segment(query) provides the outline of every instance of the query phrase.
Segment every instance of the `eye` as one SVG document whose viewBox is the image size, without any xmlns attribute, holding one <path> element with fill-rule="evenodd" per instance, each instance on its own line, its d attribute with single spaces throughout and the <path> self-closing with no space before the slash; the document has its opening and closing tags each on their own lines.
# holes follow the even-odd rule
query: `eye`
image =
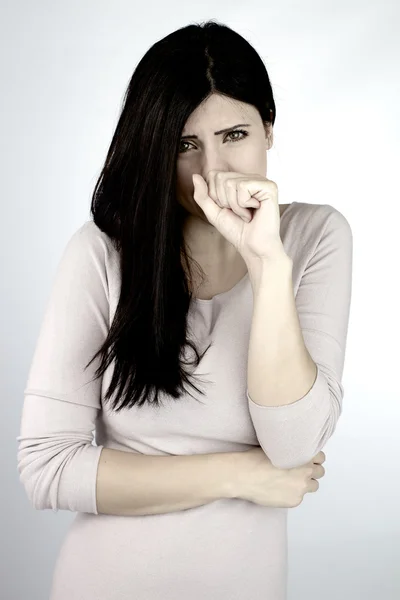
<svg viewBox="0 0 400 600">
<path fill-rule="evenodd" d="M 248 134 L 248 132 L 244 130 L 237 129 L 237 130 L 232 131 L 227 134 L 227 137 L 236 133 L 239 133 L 243 135 L 243 137 L 238 138 L 234 139 L 230 138 L 232 139 L 229 141 L 235 142 L 245 138 Z"/>
<path fill-rule="evenodd" d="M 247 131 L 245 130 L 238 129 L 230 131 L 225 135 L 224 144 L 227 137 L 236 134 L 242 134 L 242 137 L 234 138 L 230 138 L 229 142 L 237 142 L 242 140 L 249 135 Z M 181 155 L 183 153 L 187 153 L 189 149 L 181 149 L 180 151 Z M 184 141 L 181 144 L 180 148 L 182 148 L 182 145 L 187 144 L 191 145 L 190 144 L 190 142 Z"/>
</svg>

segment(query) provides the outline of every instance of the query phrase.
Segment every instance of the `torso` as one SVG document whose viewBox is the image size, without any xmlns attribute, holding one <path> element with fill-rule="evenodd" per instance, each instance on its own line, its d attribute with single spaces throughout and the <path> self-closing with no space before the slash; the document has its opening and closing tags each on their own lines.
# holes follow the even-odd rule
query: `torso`
<svg viewBox="0 0 400 600">
<path fill-rule="evenodd" d="M 246 264 L 239 254 L 238 257 L 238 262 L 236 267 L 232 272 L 227 274 L 226 278 L 222 279 L 214 275 L 202 265 L 201 266 L 206 276 L 206 280 L 194 290 L 194 297 L 198 299 L 209 300 L 213 298 L 214 296 L 230 290 L 246 275 L 248 269 Z M 280 218 L 289 205 L 290 204 L 279 205 L 280 211 Z"/>
</svg>

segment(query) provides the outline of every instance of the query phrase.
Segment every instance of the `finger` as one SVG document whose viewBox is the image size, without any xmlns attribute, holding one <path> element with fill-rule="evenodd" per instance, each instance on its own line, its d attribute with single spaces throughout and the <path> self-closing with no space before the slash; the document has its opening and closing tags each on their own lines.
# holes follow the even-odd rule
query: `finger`
<svg viewBox="0 0 400 600">
<path fill-rule="evenodd" d="M 308 487 L 307 492 L 310 493 L 314 493 L 318 491 L 319 487 L 319 482 L 316 480 L 312 479 L 309 483 L 307 487 Z"/>
<path fill-rule="evenodd" d="M 225 172 L 217 171 L 214 179 L 215 181 L 216 193 L 218 201 L 219 206 L 223 208 L 230 208 L 230 206 L 225 186 Z"/>
<path fill-rule="evenodd" d="M 325 452 L 321 451 L 313 458 L 313 462 L 317 464 L 321 464 L 321 463 L 325 462 L 326 458 Z"/>
<path fill-rule="evenodd" d="M 228 199 L 228 204 L 232 211 L 247 222 L 251 220 L 252 216 L 251 211 L 239 205 L 238 201 L 236 184 L 234 180 L 227 180 L 226 183 L 225 188 Z"/>
<path fill-rule="evenodd" d="M 319 464 L 314 467 L 313 472 L 312 478 L 314 479 L 318 479 L 323 477 L 325 474 L 325 470 L 323 466 Z"/>
<path fill-rule="evenodd" d="M 261 204 L 259 200 L 254 197 L 252 197 L 251 193 L 248 189 L 247 180 L 242 179 L 242 180 L 236 180 L 237 196 L 239 206 L 246 207 L 259 208 Z"/>
<path fill-rule="evenodd" d="M 210 193 L 209 194 L 212 199 L 222 208 L 230 208 L 226 191 L 225 186 L 227 178 L 232 179 L 238 178 L 238 179 L 242 178 L 242 174 L 234 172 L 212 170 L 207 173 L 206 182 L 209 188 Z"/>
<path fill-rule="evenodd" d="M 218 177 L 218 171 L 213 170 L 208 173 L 206 182 L 208 187 L 208 196 L 221 208 L 228 206 L 222 202 L 222 195 L 220 198 L 220 193 L 219 191 L 220 185 Z"/>
<path fill-rule="evenodd" d="M 261 202 L 256 199 L 252 197 L 246 202 L 246 206 L 249 207 L 256 208 L 256 209 L 260 208 L 261 204 Z"/>
</svg>

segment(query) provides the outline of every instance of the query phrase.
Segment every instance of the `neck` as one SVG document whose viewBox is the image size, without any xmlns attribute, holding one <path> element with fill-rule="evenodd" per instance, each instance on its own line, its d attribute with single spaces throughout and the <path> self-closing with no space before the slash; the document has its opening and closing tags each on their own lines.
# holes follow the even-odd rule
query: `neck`
<svg viewBox="0 0 400 600">
<path fill-rule="evenodd" d="M 192 256 L 201 263 L 205 263 L 210 266 L 221 267 L 232 264 L 237 264 L 240 255 L 231 243 L 226 240 L 210 223 L 206 222 L 200 218 L 189 215 L 185 221 L 184 226 L 184 238 L 186 243 L 190 250 Z"/>
</svg>

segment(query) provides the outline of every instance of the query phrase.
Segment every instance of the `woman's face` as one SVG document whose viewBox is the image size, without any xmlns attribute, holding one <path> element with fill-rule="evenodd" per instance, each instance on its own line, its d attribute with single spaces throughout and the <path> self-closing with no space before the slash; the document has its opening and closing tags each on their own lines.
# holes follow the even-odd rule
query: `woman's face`
<svg viewBox="0 0 400 600">
<path fill-rule="evenodd" d="M 264 125 L 258 111 L 252 106 L 214 93 L 196 109 L 190 116 L 185 125 L 182 133 L 177 163 L 177 200 L 191 215 L 196 216 L 209 223 L 203 212 L 193 198 L 193 189 L 192 174 L 200 174 L 207 182 L 207 174 L 212 170 L 229 171 L 258 174 L 266 178 L 267 161 L 266 150 L 272 147 L 273 139 L 272 125 L 268 130 Z M 220 134 L 220 130 L 227 130 Z"/>
</svg>

